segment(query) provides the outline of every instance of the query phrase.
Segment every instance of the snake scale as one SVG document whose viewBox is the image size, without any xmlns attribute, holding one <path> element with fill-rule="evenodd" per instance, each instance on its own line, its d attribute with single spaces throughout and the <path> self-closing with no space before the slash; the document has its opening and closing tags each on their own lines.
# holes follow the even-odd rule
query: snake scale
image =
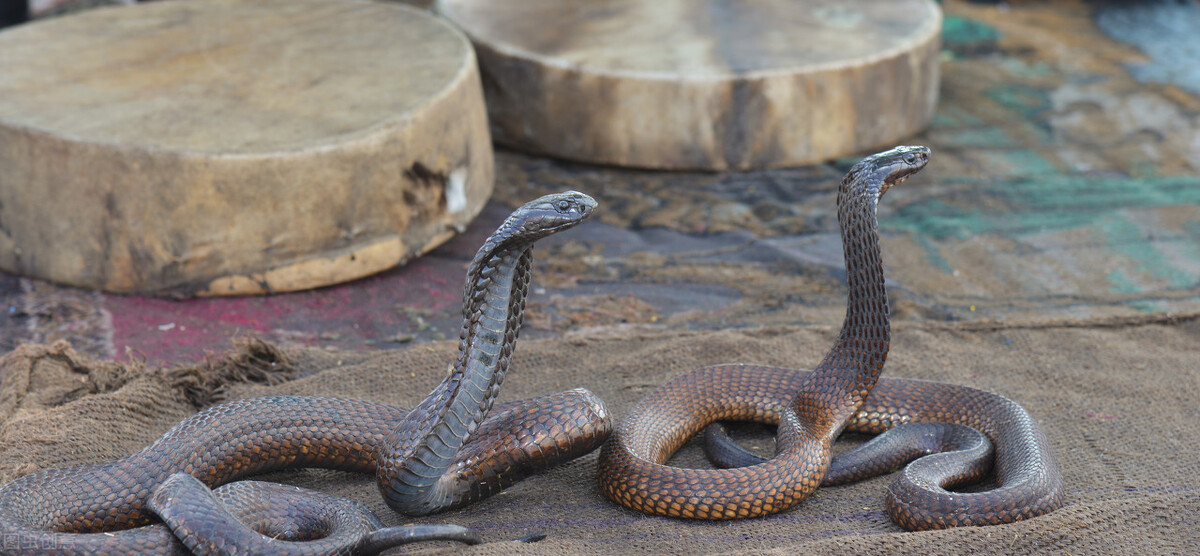
<svg viewBox="0 0 1200 556">
<path fill-rule="evenodd" d="M 415 409 L 407 410 L 373 402 L 314 396 L 279 396 L 235 400 L 206 409 L 179 423 L 147 448 L 119 460 L 31 473 L 0 487 L 0 539 L 5 553 L 56 554 L 143 554 L 182 553 L 219 554 L 278 553 L 310 554 L 374 553 L 400 543 L 429 538 L 479 542 L 472 532 L 450 525 L 380 528 L 374 517 L 336 516 L 313 521 L 299 505 L 310 504 L 338 512 L 361 513 L 366 509 L 334 503 L 313 493 L 300 495 L 260 483 L 232 483 L 212 494 L 207 490 L 254 474 L 289 468 L 318 467 L 375 474 L 387 505 L 404 514 L 421 515 L 459 506 L 487 497 L 535 472 L 598 448 L 612 430 L 605 404 L 586 390 L 579 389 L 491 407 L 505 376 L 521 322 L 531 270 L 531 247 L 537 240 L 580 223 L 592 213 L 597 203 L 582 193 L 568 192 L 542 197 L 516 210 L 486 241 L 472 261 L 467 274 L 459 355 L 446 377 Z M 330 527 L 356 527 L 350 533 L 331 531 Z M 255 510 L 267 508 L 272 515 L 254 517 Z M 213 506 L 214 496 L 232 507 Z M 259 530 L 238 529 L 242 521 Z M 175 529 L 156 522 L 156 513 Z"/>
<path fill-rule="evenodd" d="M 865 158 L 851 168 L 838 189 L 837 209 L 847 273 L 848 297 L 845 321 L 833 346 L 812 372 L 756 365 L 723 365 L 703 368 L 678 376 L 636 403 L 601 450 L 599 480 L 601 491 L 619 504 L 644 513 L 695 519 L 730 519 L 763 516 L 783 511 L 800 502 L 822 484 L 831 466 L 831 445 L 843 430 L 877 434 L 907 422 L 949 422 L 977 429 L 994 444 L 997 488 L 982 492 L 954 492 L 947 489 L 984 474 L 958 452 L 931 454 L 908 465 L 889 488 L 885 499 L 888 513 L 902 527 L 915 530 L 1003 523 L 1051 512 L 1062 504 L 1062 483 L 1057 462 L 1040 427 L 1022 407 L 1002 396 L 966 387 L 913 380 L 879 378 L 890 347 L 890 322 L 876 218 L 877 203 L 885 191 L 923 169 L 930 153 L 925 147 L 899 147 Z M 742 458 L 728 469 L 689 469 L 664 465 L 668 458 L 693 436 L 722 419 L 776 424 L 776 455 L 768 460 Z M 896 429 L 898 434 L 922 435 L 914 429 Z M 859 479 L 867 473 L 852 471 L 847 474 Z"/>
</svg>

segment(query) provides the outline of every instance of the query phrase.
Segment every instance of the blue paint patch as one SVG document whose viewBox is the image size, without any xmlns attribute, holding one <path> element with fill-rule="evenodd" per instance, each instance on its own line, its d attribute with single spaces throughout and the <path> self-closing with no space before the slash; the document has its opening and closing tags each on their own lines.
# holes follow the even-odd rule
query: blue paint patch
<svg viewBox="0 0 1200 556">
<path fill-rule="evenodd" d="M 1172 84 L 1200 95 L 1200 40 L 1200 4 L 1194 2 L 1160 1 L 1106 3 L 1099 8 L 1095 16 L 1097 26 L 1112 38 L 1134 45 L 1150 58 L 1150 62 L 1125 64 L 1127 68 L 1138 81 Z"/>
</svg>

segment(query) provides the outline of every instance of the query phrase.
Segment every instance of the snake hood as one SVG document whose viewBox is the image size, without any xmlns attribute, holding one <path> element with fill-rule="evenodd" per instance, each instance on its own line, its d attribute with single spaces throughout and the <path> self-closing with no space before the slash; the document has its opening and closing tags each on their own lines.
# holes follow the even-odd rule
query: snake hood
<svg viewBox="0 0 1200 556">
<path fill-rule="evenodd" d="M 868 156 L 853 166 L 842 181 L 845 186 L 865 178 L 866 191 L 875 194 L 876 201 L 891 187 L 904 181 L 924 168 L 929 160 L 930 150 L 922 146 L 899 146 L 890 150 Z"/>
</svg>

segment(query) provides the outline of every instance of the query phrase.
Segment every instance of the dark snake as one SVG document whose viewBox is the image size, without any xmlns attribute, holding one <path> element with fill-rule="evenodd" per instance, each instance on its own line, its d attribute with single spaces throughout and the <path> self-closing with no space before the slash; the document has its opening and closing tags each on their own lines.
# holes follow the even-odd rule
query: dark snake
<svg viewBox="0 0 1200 556">
<path fill-rule="evenodd" d="M 753 365 L 723 365 L 699 369 L 672 379 L 633 406 L 601 451 L 599 481 L 602 492 L 619 504 L 647 514 L 698 519 L 735 519 L 769 515 L 793 507 L 821 485 L 831 468 L 831 445 L 842 431 L 877 433 L 896 427 L 896 432 L 882 441 L 884 452 L 928 432 L 899 426 L 911 422 L 946 422 L 978 429 L 994 446 L 994 459 L 977 453 L 986 446 L 958 446 L 964 451 L 939 453 L 924 457 L 903 468 L 885 497 L 887 512 L 902 527 L 913 530 L 1005 523 L 1052 511 L 1062 505 L 1062 483 L 1058 464 L 1042 431 L 1024 408 L 1002 396 L 966 387 L 914 380 L 879 378 L 890 347 L 890 322 L 876 218 L 877 202 L 888 189 L 924 168 L 930 152 L 925 147 L 899 147 L 864 159 L 852 167 L 839 186 L 837 206 L 848 284 L 847 314 L 836 342 L 812 372 Z M 776 455 L 770 459 L 734 457 L 729 469 L 690 469 L 664 465 L 676 450 L 711 423 L 729 420 L 776 424 Z M 984 492 L 958 492 L 947 490 L 985 474 L 991 458 L 998 487 Z M 834 467 L 838 480 L 852 480 L 890 470 L 890 464 L 859 469 L 841 464 Z"/>
<path fill-rule="evenodd" d="M 211 407 L 179 423 L 149 446 L 120 460 L 37 472 L 15 479 L 0 489 L 0 551 L 39 554 L 144 554 L 179 553 L 224 554 L 270 553 L 325 554 L 374 553 L 399 543 L 430 539 L 479 542 L 475 533 L 450 524 L 385 528 L 373 517 L 339 516 L 312 520 L 303 504 L 349 514 L 365 512 L 365 506 L 260 483 L 232 483 L 211 494 L 208 489 L 256 474 L 282 469 L 316 467 L 375 474 L 388 506 L 407 515 L 425 515 L 480 500 L 538 471 L 590 452 L 606 439 L 612 427 L 603 401 L 581 389 L 492 406 L 505 376 L 521 322 L 531 271 L 533 242 L 582 222 L 592 213 L 597 203 L 582 193 L 569 192 L 542 197 L 516 210 L 487 240 L 468 267 L 459 354 L 444 380 L 412 411 L 374 402 L 315 396 L 277 396 L 237 400 Z M 232 507 L 213 507 L 214 496 Z M 157 522 L 155 511 L 174 529 Z"/>
</svg>

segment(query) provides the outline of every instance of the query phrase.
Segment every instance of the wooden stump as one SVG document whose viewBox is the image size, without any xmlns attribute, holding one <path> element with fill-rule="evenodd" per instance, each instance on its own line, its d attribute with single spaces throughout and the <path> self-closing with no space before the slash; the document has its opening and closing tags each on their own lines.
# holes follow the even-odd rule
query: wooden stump
<svg viewBox="0 0 1200 556">
<path fill-rule="evenodd" d="M 494 139 L 516 148 L 583 161 L 657 168 L 717 169 L 774 167 L 811 163 L 896 143 L 927 125 L 936 103 L 941 12 L 931 0 L 470 0 L 436 0 L 434 9 L 461 27 L 473 40 L 480 60 Z"/>
<path fill-rule="evenodd" d="M 454 28 L 426 12 L 401 5 L 329 0 L 194 0 L 100 9 L 12 28 L 0 33 L 0 268 L 61 283 L 111 291 L 187 295 L 217 295 L 296 290 L 349 280 L 393 267 L 440 244 L 460 230 L 481 210 L 493 188 L 493 159 L 476 60 L 468 40 Z"/>
</svg>

